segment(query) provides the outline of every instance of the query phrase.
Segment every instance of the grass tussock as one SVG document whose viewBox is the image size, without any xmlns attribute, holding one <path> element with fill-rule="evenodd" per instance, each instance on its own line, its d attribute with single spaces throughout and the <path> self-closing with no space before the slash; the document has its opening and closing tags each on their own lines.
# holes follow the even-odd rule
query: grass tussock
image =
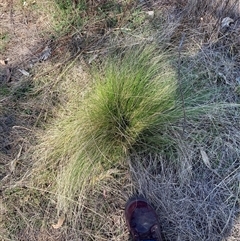
<svg viewBox="0 0 240 241">
<path fill-rule="evenodd" d="M 38 148 L 41 155 L 40 159 L 49 167 L 58 166 L 58 171 L 56 175 L 58 186 L 59 209 L 66 210 L 77 193 L 83 198 L 89 188 L 95 183 L 116 174 L 116 168 L 123 165 L 128 155 L 134 152 L 163 152 L 168 156 L 173 155 L 176 147 L 173 131 L 176 123 L 187 117 L 196 117 L 201 113 L 206 112 L 210 107 L 202 102 L 210 95 L 200 91 L 194 92 L 194 96 L 187 91 L 182 94 L 174 71 L 166 54 L 160 54 L 154 47 L 144 47 L 127 49 L 116 56 L 109 59 L 100 68 L 93 71 L 91 88 L 81 97 L 78 87 L 78 79 L 69 84 L 68 101 L 59 119 L 51 127 Z M 184 111 L 182 105 L 182 97 L 186 93 Z"/>
<path fill-rule="evenodd" d="M 61 110 L 62 116 L 52 125 L 40 144 L 37 148 L 40 155 L 40 162 L 44 161 L 49 168 L 60 166 L 60 174 L 56 174 L 59 186 L 59 201 L 61 208 L 65 205 L 66 199 L 71 200 L 76 193 L 83 194 L 89 186 L 95 182 L 108 176 L 108 170 L 124 163 L 126 156 L 137 147 L 144 151 L 150 148 L 162 150 L 172 139 L 162 133 L 183 116 L 182 110 L 177 99 L 177 83 L 175 75 L 168 62 L 166 56 L 154 54 L 153 49 L 144 47 L 139 49 L 133 49 L 109 60 L 102 70 L 94 71 L 92 84 L 88 91 L 81 98 L 78 86 L 82 80 L 75 80 L 68 84 L 68 98 L 65 110 Z"/>
<path fill-rule="evenodd" d="M 59 178 L 59 193 L 61 193 L 60 200 L 64 197 L 72 198 L 76 192 L 84 191 L 91 181 L 104 177 L 104 172 L 109 168 L 122 163 L 135 144 L 147 144 L 144 138 L 147 131 L 149 135 L 156 135 L 160 126 L 167 125 L 175 119 L 180 118 L 180 111 L 177 112 L 173 115 L 176 104 L 176 90 L 177 86 L 176 79 L 173 72 L 163 56 L 154 55 L 152 49 L 143 48 L 143 49 L 128 52 L 124 54 L 126 56 L 118 56 L 107 62 L 103 72 L 99 70 L 92 75 L 95 77 L 89 92 L 82 98 L 74 91 L 69 91 L 69 98 L 63 118 L 56 122 L 41 145 L 41 150 L 46 149 L 45 153 L 41 151 L 47 163 L 59 163 L 62 168 Z M 94 172 L 99 177 L 94 179 Z"/>
<path fill-rule="evenodd" d="M 104 154 L 112 163 L 114 155 L 117 158 L 123 156 L 128 153 L 134 145 L 147 145 L 146 135 L 150 136 L 157 135 L 158 129 L 182 115 L 177 111 L 176 104 L 176 94 L 177 84 L 174 72 L 170 66 L 166 56 L 153 54 L 153 49 L 147 49 L 142 48 L 128 51 L 123 58 L 121 55 L 111 60 L 105 68 L 105 74 L 96 76 L 97 81 L 92 92 L 87 99 L 87 118 L 89 118 L 89 128 L 92 138 L 87 138 L 96 141 L 96 146 L 100 147 L 101 151 L 105 149 Z M 112 154 L 114 149 L 117 153 Z M 177 114 L 176 118 L 173 113 Z"/>
</svg>

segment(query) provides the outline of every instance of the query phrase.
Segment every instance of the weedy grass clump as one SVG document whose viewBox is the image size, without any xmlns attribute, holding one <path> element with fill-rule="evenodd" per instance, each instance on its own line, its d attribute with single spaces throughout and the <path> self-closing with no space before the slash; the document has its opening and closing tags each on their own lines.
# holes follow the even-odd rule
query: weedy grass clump
<svg viewBox="0 0 240 241">
<path fill-rule="evenodd" d="M 117 161 L 131 150 L 133 146 L 139 145 L 144 148 L 148 145 L 147 136 L 155 136 L 159 134 L 159 129 L 166 124 L 171 122 L 181 115 L 177 107 L 176 98 L 177 83 L 174 72 L 170 66 L 166 56 L 162 55 L 157 56 L 153 53 L 153 49 L 145 49 L 140 48 L 126 53 L 122 56 L 118 56 L 109 61 L 105 68 L 105 72 L 95 75 L 96 82 L 92 91 L 86 99 L 86 116 L 89 125 L 88 127 L 89 133 L 86 138 L 94 141 L 91 146 L 95 144 L 100 150 L 104 150 L 103 155 L 107 161 L 113 162 Z"/>
<path fill-rule="evenodd" d="M 68 101 L 65 107 L 61 111 L 61 117 L 53 124 L 43 139 L 38 151 L 41 155 L 40 161 L 47 164 L 45 170 L 50 170 L 53 166 L 58 167 L 58 174 L 56 174 L 59 209 L 66 211 L 75 196 L 81 196 L 83 199 L 85 194 L 93 184 L 109 176 L 108 170 L 117 168 L 123 164 L 128 155 L 134 152 L 139 153 L 153 151 L 170 153 L 175 149 L 174 137 L 171 133 L 175 123 L 179 122 L 185 115 L 194 117 L 208 108 L 202 105 L 195 107 L 199 96 L 194 93 L 195 98 L 186 91 L 184 112 L 182 106 L 182 97 L 176 75 L 170 64 L 167 54 L 161 54 L 155 47 L 137 47 L 121 51 L 121 53 L 109 58 L 99 69 L 93 67 L 91 85 L 84 95 L 80 92 L 78 80 L 70 81 L 68 87 Z"/>
<path fill-rule="evenodd" d="M 43 155 L 48 166 L 52 163 L 58 163 L 62 167 L 58 176 L 60 204 L 64 197 L 73 198 L 75 194 L 86 190 L 88 186 L 98 179 L 100 173 L 103 177 L 105 171 L 118 165 L 123 163 L 127 155 L 137 147 L 141 147 L 141 150 L 147 149 L 150 144 L 151 137 L 156 138 L 164 143 L 169 141 L 161 132 L 165 130 L 169 124 L 181 118 L 182 114 L 177 103 L 176 97 L 177 83 L 174 72 L 171 68 L 165 55 L 154 54 L 154 48 L 145 47 L 138 49 L 132 49 L 107 60 L 103 67 L 97 70 L 93 70 L 93 80 L 88 92 L 82 97 L 76 93 L 77 83 L 69 85 L 73 91 L 69 90 L 68 103 L 65 107 L 64 114 L 50 129 L 40 148 L 45 150 Z M 160 142 L 154 144 L 160 146 Z M 61 208 L 65 205 L 59 204 Z"/>
</svg>

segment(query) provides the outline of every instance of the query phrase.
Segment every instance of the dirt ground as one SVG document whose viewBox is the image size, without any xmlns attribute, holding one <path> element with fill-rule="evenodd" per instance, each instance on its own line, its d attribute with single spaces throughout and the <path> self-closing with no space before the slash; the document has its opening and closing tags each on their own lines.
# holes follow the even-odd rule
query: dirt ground
<svg viewBox="0 0 240 241">
<path fill-rule="evenodd" d="M 1 164 L 1 170 L 4 170 L 3 165 L 10 166 L 9 161 L 20 157 L 25 148 L 29 143 L 28 137 L 31 136 L 31 130 L 29 129 L 33 124 L 34 121 L 30 115 L 26 113 L 22 113 L 19 117 L 19 110 L 24 109 L 23 104 L 24 94 L 29 87 L 30 75 L 31 69 L 36 62 L 37 64 L 36 58 L 45 46 L 48 39 L 46 36 L 47 31 L 51 29 L 50 23 L 46 17 L 29 9 L 32 6 L 26 6 L 27 2 L 13 1 L 2 1 L 0 4 L 0 69 L 0 86 L 1 90 L 0 111 L 1 115 L 0 120 L 0 126 L 1 132 L 0 136 Z M 2 177 L 10 175 L 8 168 L 0 174 Z M 10 96 L 11 92 L 14 95 Z"/>
<path fill-rule="evenodd" d="M 31 103 L 27 102 L 25 93 L 31 88 L 29 84 L 31 80 L 32 76 L 31 72 L 34 65 L 39 63 L 39 57 L 46 46 L 47 41 L 49 41 L 48 31 L 52 31 L 51 20 L 44 12 L 33 11 L 34 7 L 34 1 L 7 1 L 0 1 L 0 169 L 1 191 L 10 185 L 14 185 L 16 180 L 18 180 L 31 164 L 30 160 L 22 162 L 21 157 L 26 152 L 34 138 L 32 133 L 34 124 L 39 113 L 33 113 L 34 109 L 31 108 Z M 6 213 L 6 209 L 2 202 L 2 195 L 1 198 L 1 222 Z M 2 240 L 6 240 L 3 236 L 5 232 L 1 223 L 0 230 Z M 21 168 L 16 169 L 16 165 Z"/>
</svg>

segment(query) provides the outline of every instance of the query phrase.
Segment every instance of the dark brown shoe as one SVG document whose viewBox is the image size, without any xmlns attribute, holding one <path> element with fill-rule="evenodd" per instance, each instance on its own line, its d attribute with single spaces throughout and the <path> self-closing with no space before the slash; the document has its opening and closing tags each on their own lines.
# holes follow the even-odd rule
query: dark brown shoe
<svg viewBox="0 0 240 241">
<path fill-rule="evenodd" d="M 160 226 L 158 220 L 157 215 L 155 211 L 152 207 L 147 201 L 146 199 L 139 197 L 134 197 L 129 200 L 126 205 L 125 210 L 125 215 L 126 221 L 130 234 L 132 235 L 133 241 L 163 241 L 161 233 Z"/>
</svg>

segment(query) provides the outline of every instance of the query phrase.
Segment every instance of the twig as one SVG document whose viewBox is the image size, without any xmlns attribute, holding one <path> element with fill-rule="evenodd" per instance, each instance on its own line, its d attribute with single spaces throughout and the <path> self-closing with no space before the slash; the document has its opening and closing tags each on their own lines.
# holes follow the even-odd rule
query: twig
<svg viewBox="0 0 240 241">
<path fill-rule="evenodd" d="M 183 134 L 185 134 L 186 122 L 186 117 L 185 102 L 183 94 L 181 78 L 180 76 L 181 74 L 181 53 L 182 47 L 185 37 L 185 33 L 183 33 L 182 36 L 178 49 L 178 65 L 177 69 L 178 67 L 177 75 L 179 86 L 180 94 L 182 103 L 182 107 L 184 116 L 183 131 Z"/>
</svg>

